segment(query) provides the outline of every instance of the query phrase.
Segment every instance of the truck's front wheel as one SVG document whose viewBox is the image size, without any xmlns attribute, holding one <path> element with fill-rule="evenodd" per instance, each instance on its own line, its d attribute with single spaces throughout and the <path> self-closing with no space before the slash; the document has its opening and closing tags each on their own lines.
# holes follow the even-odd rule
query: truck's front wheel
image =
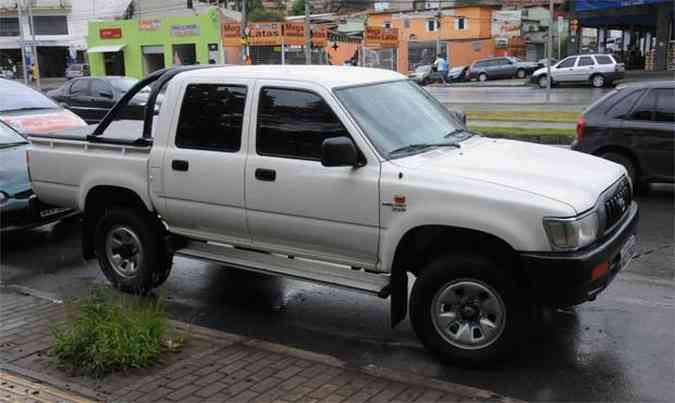
<svg viewBox="0 0 675 403">
<path fill-rule="evenodd" d="M 129 208 L 113 208 L 105 213 L 98 223 L 95 234 L 95 251 L 103 273 L 114 286 L 122 291 L 132 293 L 145 293 L 162 284 L 167 278 L 171 268 L 172 260 L 163 243 L 160 224 L 147 213 Z"/>
<path fill-rule="evenodd" d="M 411 297 L 411 322 L 416 333 L 426 347 L 439 355 L 442 360 L 451 363 L 472 366 L 481 366 L 497 362 L 513 349 L 517 340 L 517 334 L 526 310 L 519 301 L 512 282 L 490 261 L 481 257 L 452 255 L 437 259 L 421 271 L 420 277 L 415 282 Z"/>
</svg>

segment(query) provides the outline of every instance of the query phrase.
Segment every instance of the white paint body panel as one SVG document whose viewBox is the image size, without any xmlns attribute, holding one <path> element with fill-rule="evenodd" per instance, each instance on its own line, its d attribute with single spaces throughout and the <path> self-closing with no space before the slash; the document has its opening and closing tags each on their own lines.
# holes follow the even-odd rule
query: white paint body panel
<svg viewBox="0 0 675 403">
<path fill-rule="evenodd" d="M 409 230 L 425 225 L 444 225 L 477 230 L 499 237 L 518 251 L 551 251 L 541 220 L 548 216 L 571 217 L 592 208 L 601 193 L 626 173 L 619 165 L 577 152 L 519 142 L 474 137 L 464 142 L 461 149 L 442 148 L 390 161 L 379 156 L 346 110 L 338 102 L 331 91 L 336 87 L 406 79 L 390 71 L 352 67 L 300 66 L 240 66 L 191 71 L 179 75 L 171 81 L 153 131 L 154 143 L 152 149 L 52 139 L 47 137 L 35 138 L 30 157 L 30 167 L 36 193 L 47 203 L 82 209 L 88 191 L 99 185 L 125 187 L 137 193 L 148 209 L 156 211 L 165 221 L 170 231 L 197 239 L 247 246 L 279 253 L 389 272 L 398 243 Z M 320 162 L 261 156 L 255 150 L 257 95 L 263 84 L 312 90 L 322 96 L 340 118 L 368 163 L 360 168 L 326 168 Z M 174 137 L 183 91 L 189 83 L 245 84 L 249 87 L 241 149 L 236 154 L 174 148 Z M 254 176 L 257 168 L 275 169 L 275 182 L 258 181 Z M 190 160 L 189 172 L 176 172 L 171 169 L 172 159 Z M 397 211 L 389 205 L 396 196 L 406 196 L 406 209 Z"/>
</svg>

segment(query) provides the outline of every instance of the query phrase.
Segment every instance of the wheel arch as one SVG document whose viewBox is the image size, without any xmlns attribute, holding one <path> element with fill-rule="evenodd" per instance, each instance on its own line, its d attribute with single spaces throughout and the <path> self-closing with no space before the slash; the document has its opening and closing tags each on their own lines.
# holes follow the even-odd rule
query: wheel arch
<svg viewBox="0 0 675 403">
<path fill-rule="evenodd" d="M 114 206 L 121 206 L 139 209 L 148 212 L 152 211 L 152 207 L 136 192 L 126 187 L 120 186 L 102 185 L 98 185 L 91 188 L 85 195 L 82 202 L 82 211 L 84 212 L 82 242 L 83 256 L 87 259 L 91 259 L 95 257 L 94 252 L 94 245 L 93 238 L 96 225 L 107 209 Z"/>
<path fill-rule="evenodd" d="M 636 170 L 636 174 L 638 179 L 645 174 L 641 164 L 635 153 L 628 148 L 617 145 L 607 145 L 599 148 L 592 153 L 595 156 L 601 157 L 603 154 L 611 152 L 620 154 L 626 157 L 632 161 Z"/>
<path fill-rule="evenodd" d="M 406 317 L 408 306 L 408 272 L 418 276 L 421 268 L 425 266 L 440 255 L 456 252 L 464 252 L 468 251 L 505 263 L 503 267 L 510 271 L 519 285 L 527 286 L 527 279 L 518 264 L 518 256 L 514 248 L 507 242 L 501 238 L 483 231 L 446 225 L 422 225 L 410 229 L 402 236 L 396 247 L 391 268 L 391 323 L 393 327 Z"/>
</svg>

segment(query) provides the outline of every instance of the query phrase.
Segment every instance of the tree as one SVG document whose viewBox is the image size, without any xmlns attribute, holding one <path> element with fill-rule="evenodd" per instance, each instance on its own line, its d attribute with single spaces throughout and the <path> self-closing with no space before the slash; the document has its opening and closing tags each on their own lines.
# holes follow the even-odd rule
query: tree
<svg viewBox="0 0 675 403">
<path fill-rule="evenodd" d="M 304 15 L 305 11 L 305 0 L 294 0 L 292 7 L 292 15 Z"/>
</svg>

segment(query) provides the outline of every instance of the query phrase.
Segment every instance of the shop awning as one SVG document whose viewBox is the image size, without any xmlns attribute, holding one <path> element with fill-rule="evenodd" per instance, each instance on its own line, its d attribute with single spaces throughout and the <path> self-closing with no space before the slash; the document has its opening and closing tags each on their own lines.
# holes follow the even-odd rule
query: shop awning
<svg viewBox="0 0 675 403">
<path fill-rule="evenodd" d="M 90 48 L 86 51 L 89 53 L 100 53 L 113 52 L 117 52 L 123 49 L 126 45 L 124 44 L 120 44 L 116 45 L 101 46 Z"/>
</svg>

